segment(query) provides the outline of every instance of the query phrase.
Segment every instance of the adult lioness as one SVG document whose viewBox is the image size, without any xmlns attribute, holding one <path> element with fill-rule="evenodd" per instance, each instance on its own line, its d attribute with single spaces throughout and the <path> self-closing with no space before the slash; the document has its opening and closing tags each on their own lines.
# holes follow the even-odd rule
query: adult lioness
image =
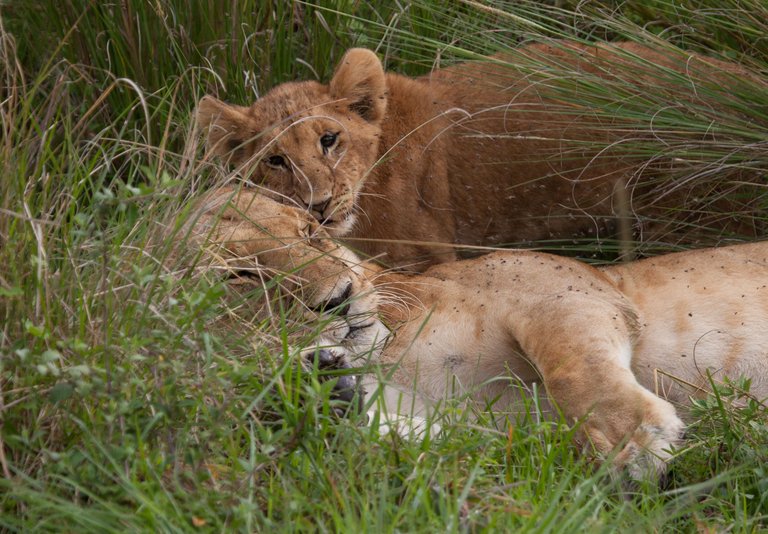
<svg viewBox="0 0 768 534">
<path fill-rule="evenodd" d="M 326 243 L 324 232 L 301 211 L 281 206 L 281 216 L 264 217 L 271 203 L 251 190 L 213 192 L 217 202 L 232 198 L 223 233 L 217 230 L 210 215 L 196 235 L 207 235 L 224 257 L 253 258 L 276 269 L 295 266 L 295 256 L 317 267 L 302 274 L 307 285 L 318 284 L 327 289 L 325 300 L 338 301 L 339 295 L 349 296 L 349 308 L 340 315 L 350 328 L 330 328 L 320 354 L 324 362 L 347 362 L 357 353 L 374 351 L 376 363 L 395 365 L 389 386 L 412 396 L 411 402 L 391 403 L 390 409 L 405 405 L 410 413 L 428 409 L 431 402 L 466 393 L 483 402 L 495 399 L 494 410 L 515 410 L 520 391 L 499 378 L 514 377 L 529 385 L 540 380 L 569 419 L 584 419 L 583 432 L 600 453 L 606 453 L 621 445 L 615 461 L 639 477 L 662 470 L 670 446 L 676 443 L 683 427 L 673 405 L 709 389 L 708 370 L 714 378 L 751 376 L 753 394 L 764 399 L 768 391 L 768 242 L 673 254 L 628 264 L 596 268 L 571 259 L 530 251 L 504 251 L 475 259 L 434 266 L 419 276 L 385 272 L 371 263 L 359 264 L 351 253 Z M 382 349 L 379 343 L 387 330 L 371 314 L 376 308 L 393 334 Z M 292 243 L 291 254 L 283 243 Z M 344 276 L 344 285 L 335 281 Z"/>
<path fill-rule="evenodd" d="M 392 266 L 409 265 L 418 271 L 432 263 L 456 259 L 454 248 L 435 244 L 493 245 L 605 234 L 617 211 L 631 212 L 639 231 L 647 218 L 670 213 L 691 227 L 714 225 L 723 228 L 729 220 L 705 202 L 718 194 L 706 183 L 698 191 L 695 180 L 687 180 L 676 194 L 661 194 L 660 185 L 636 176 L 646 160 L 629 162 L 608 145 L 644 133 L 613 127 L 612 119 L 547 88 L 547 77 L 584 76 L 626 84 L 624 92 L 660 91 L 662 73 L 686 74 L 684 86 L 703 95 L 715 85 L 728 83 L 733 66 L 692 55 L 675 59 L 634 43 L 592 46 L 566 42 L 523 46 L 518 55 L 536 59 L 539 72 L 518 68 L 495 57 L 490 61 L 459 64 L 416 79 L 385 72 L 373 51 L 352 48 L 345 54 L 328 86 L 310 81 L 280 85 L 249 107 L 231 106 L 207 95 L 200 101 L 197 113 L 198 124 L 208 129 L 210 149 L 240 167 L 244 175 L 282 199 L 310 209 L 333 236 L 350 238 L 350 245 Z M 646 239 L 655 239 L 670 229 L 660 226 L 644 229 Z M 721 211 L 736 211 L 735 205 L 726 204 Z M 618 188 L 624 201 L 613 200 Z"/>
</svg>

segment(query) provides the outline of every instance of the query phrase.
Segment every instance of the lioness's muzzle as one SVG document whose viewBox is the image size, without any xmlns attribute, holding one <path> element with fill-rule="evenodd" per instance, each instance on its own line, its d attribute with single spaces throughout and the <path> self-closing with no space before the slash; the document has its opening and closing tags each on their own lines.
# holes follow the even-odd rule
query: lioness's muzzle
<svg viewBox="0 0 768 534">
<path fill-rule="evenodd" d="M 358 412 L 362 412 L 364 405 L 364 393 L 359 386 L 359 381 L 357 375 L 345 374 L 338 376 L 329 374 L 327 375 L 321 375 L 320 380 L 327 380 L 336 378 L 336 383 L 332 391 L 331 400 L 336 401 L 337 405 L 333 408 L 335 415 L 344 416 L 349 414 L 357 394 L 357 408 Z M 314 358 L 314 363 L 316 362 L 318 370 L 325 371 L 344 371 L 352 368 L 344 357 L 339 357 L 329 350 L 325 349 L 319 349 L 309 358 Z"/>
</svg>

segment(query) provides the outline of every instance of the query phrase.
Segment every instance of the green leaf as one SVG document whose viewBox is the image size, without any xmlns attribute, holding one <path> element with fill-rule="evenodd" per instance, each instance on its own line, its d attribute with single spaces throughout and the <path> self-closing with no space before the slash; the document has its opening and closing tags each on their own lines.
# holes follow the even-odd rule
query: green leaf
<svg viewBox="0 0 768 534">
<path fill-rule="evenodd" d="M 74 392 L 74 386 L 67 382 L 60 382 L 53 387 L 50 392 L 49 395 L 51 402 L 58 403 L 66 400 L 71 397 Z"/>
<path fill-rule="evenodd" d="M 25 330 L 34 337 L 42 339 L 47 338 L 48 334 L 45 327 L 36 325 L 29 320 L 25 320 Z"/>
<path fill-rule="evenodd" d="M 23 295 L 23 291 L 20 287 L 16 287 L 4 288 L 0 287 L 0 297 L 13 298 L 18 297 Z"/>
<path fill-rule="evenodd" d="M 47 363 L 59 360 L 61 359 L 61 354 L 56 350 L 50 349 L 43 352 L 41 356 L 42 360 Z"/>
</svg>

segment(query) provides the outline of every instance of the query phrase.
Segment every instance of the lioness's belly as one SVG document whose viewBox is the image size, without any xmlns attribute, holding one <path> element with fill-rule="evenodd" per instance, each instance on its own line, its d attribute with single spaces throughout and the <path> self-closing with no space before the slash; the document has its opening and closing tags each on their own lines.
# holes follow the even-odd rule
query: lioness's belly
<svg viewBox="0 0 768 534">
<path fill-rule="evenodd" d="M 633 368 L 640 381 L 650 389 L 671 400 L 686 402 L 689 396 L 700 396 L 711 389 L 710 379 L 719 384 L 726 376 L 734 379 L 744 376 L 752 378 L 752 392 L 763 397 L 768 396 L 768 290 L 739 292 L 733 293 L 731 284 L 727 289 L 721 284 L 704 288 L 703 282 L 699 282 L 699 288 L 691 290 L 688 284 L 668 284 L 646 295 L 640 307 L 644 324 L 634 352 Z M 662 300 L 663 295 L 684 290 L 688 296 L 672 302 Z"/>
<path fill-rule="evenodd" d="M 393 379 L 403 386 L 415 387 L 420 395 L 434 402 L 450 398 L 472 397 L 482 406 L 487 405 L 497 411 L 522 413 L 527 403 L 522 403 L 522 397 L 534 391 L 540 393 L 541 405 L 535 408 L 544 412 L 551 411 L 541 379 L 536 369 L 526 358 L 502 324 L 498 309 L 485 309 L 467 295 L 454 301 L 464 309 L 459 310 L 459 306 L 438 307 L 414 320 L 398 330 L 396 340 L 388 345 L 382 356 L 382 362 L 399 365 Z"/>
<path fill-rule="evenodd" d="M 718 383 L 726 376 L 734 378 L 745 376 L 752 378 L 752 392 L 763 397 L 768 396 L 768 257 L 768 243 L 757 243 L 717 249 L 704 249 L 687 253 L 664 256 L 609 269 L 606 274 L 616 277 L 620 287 L 640 311 L 642 329 L 635 348 L 632 366 L 637 376 L 646 387 L 676 401 L 685 402 L 691 394 L 698 396 L 711 389 L 709 375 Z"/>
</svg>

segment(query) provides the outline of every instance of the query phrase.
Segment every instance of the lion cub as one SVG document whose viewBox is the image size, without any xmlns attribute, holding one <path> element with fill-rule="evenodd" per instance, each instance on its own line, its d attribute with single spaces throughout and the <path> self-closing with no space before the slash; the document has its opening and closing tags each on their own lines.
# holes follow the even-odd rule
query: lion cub
<svg viewBox="0 0 768 534">
<path fill-rule="evenodd" d="M 352 48 L 344 55 L 328 85 L 307 81 L 282 84 L 248 107 L 226 104 L 208 95 L 198 103 L 197 123 L 208 130 L 209 149 L 237 166 L 243 176 L 272 193 L 272 197 L 309 210 L 334 237 L 345 237 L 349 245 L 387 265 L 422 270 L 430 264 L 457 259 L 453 245 L 496 245 L 547 240 L 568 240 L 609 235 L 615 230 L 615 213 L 623 207 L 625 220 L 648 239 L 656 239 L 671 230 L 658 223 L 652 232 L 644 223 L 662 213 L 693 226 L 728 226 L 709 204 L 692 215 L 697 203 L 712 196 L 711 183 L 698 192 L 692 179 L 675 195 L 653 189 L 664 185 L 637 179 L 645 161 L 629 162 L 605 147 L 620 140 L 621 135 L 638 136 L 638 132 L 619 133 L 605 117 L 596 118 L 588 106 L 578 105 L 548 89 L 547 76 L 580 75 L 637 84 L 639 93 L 666 83 L 654 79 L 661 72 L 685 72 L 687 88 L 720 83 L 714 72 L 734 71 L 732 66 L 694 55 L 675 59 L 634 43 L 593 46 L 564 42 L 523 46 L 517 53 L 534 61 L 539 73 L 497 58 L 449 67 L 415 79 L 387 72 L 373 51 Z M 644 71 L 648 63 L 663 66 Z"/>
</svg>

